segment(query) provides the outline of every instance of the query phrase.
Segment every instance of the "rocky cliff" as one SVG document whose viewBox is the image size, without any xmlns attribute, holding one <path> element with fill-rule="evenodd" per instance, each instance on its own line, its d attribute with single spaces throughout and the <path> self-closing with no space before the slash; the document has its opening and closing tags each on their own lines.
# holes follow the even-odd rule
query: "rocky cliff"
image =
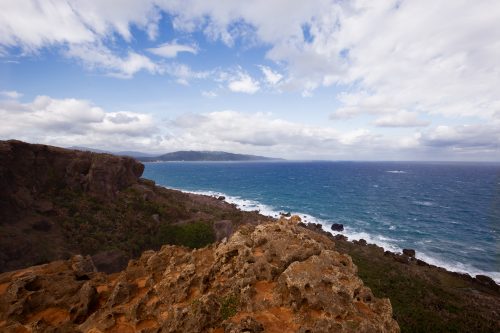
<svg viewBox="0 0 500 333">
<path fill-rule="evenodd" d="M 144 165 L 128 157 L 120 157 L 112 155 L 64 149 L 45 145 L 36 145 L 12 140 L 0 142 L 0 197 L 4 218 L 17 210 L 45 206 L 39 199 L 45 193 L 59 189 L 88 192 L 103 197 L 115 197 L 117 192 L 137 183 L 144 169 Z"/>
<path fill-rule="evenodd" d="M 242 332 L 399 332 L 399 327 L 393 317 L 389 299 L 377 299 L 356 275 L 356 267 L 349 256 L 336 252 L 331 238 L 299 226 L 294 218 L 287 220 L 283 218 L 277 222 L 242 226 L 232 237 L 214 245 L 195 250 L 174 246 L 163 246 L 160 251 L 145 251 L 139 259 L 130 261 L 125 271 L 111 275 L 96 272 L 90 257 L 76 256 L 67 261 L 60 261 L 0 275 L 0 330 L 10 332 Z"/>
<path fill-rule="evenodd" d="M 146 249 L 157 249 L 164 244 L 175 244 L 200 247 L 230 234 L 236 225 L 263 219 L 255 213 L 242 212 L 229 204 L 209 197 L 195 196 L 155 186 L 154 182 L 140 178 L 145 166 L 132 158 L 66 149 L 11 140 L 0 142 L 0 272 L 34 265 L 60 259 L 66 259 L 75 254 L 93 255 L 97 267 L 109 272 L 123 269 L 129 259 L 137 256 Z"/>
</svg>

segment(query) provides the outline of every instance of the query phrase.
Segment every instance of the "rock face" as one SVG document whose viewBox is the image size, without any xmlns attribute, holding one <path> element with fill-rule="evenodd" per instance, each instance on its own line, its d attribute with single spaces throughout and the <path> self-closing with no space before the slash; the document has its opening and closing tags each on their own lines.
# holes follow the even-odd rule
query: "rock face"
<svg viewBox="0 0 500 333">
<path fill-rule="evenodd" d="M 0 191 L 2 205 L 1 210 L 9 210 L 17 208 L 23 209 L 33 206 L 40 211 L 50 211 L 52 207 L 51 203 L 44 200 L 37 201 L 39 193 L 44 193 L 57 187 L 88 192 L 105 197 L 109 196 L 114 197 L 117 192 L 137 182 L 144 169 L 144 165 L 128 157 L 120 157 L 112 155 L 64 149 L 45 145 L 30 144 L 19 141 L 9 140 L 11 141 L 0 141 Z"/>
<path fill-rule="evenodd" d="M 306 229 L 283 217 L 279 222 L 243 226 L 227 241 L 196 250 L 173 246 L 163 246 L 160 251 L 146 251 L 139 259 L 130 261 L 125 271 L 111 275 L 96 273 L 89 257 L 75 257 L 67 261 L 61 261 L 0 275 L 0 332 L 47 332 L 51 331 L 94 332 L 316 332 L 399 332 L 398 324 L 392 317 L 392 308 L 388 299 L 377 299 L 356 275 L 357 270 L 349 256 L 336 252 L 331 238 Z"/>
</svg>

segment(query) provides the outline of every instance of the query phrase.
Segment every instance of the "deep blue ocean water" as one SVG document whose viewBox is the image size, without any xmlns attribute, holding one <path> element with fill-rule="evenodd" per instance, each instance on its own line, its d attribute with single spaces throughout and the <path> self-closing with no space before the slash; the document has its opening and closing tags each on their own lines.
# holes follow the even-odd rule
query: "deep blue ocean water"
<svg viewBox="0 0 500 333">
<path fill-rule="evenodd" d="M 260 210 L 263 214 L 276 216 L 280 211 L 298 213 L 307 221 L 323 223 L 325 230 L 330 230 L 331 223 L 342 223 L 346 228 L 344 232 L 350 239 L 363 239 L 382 246 L 386 249 L 396 251 L 406 248 L 415 248 L 418 257 L 428 262 L 456 271 L 489 275 L 500 283 L 500 164 L 476 163 L 360 162 L 166 162 L 162 163 L 146 163 L 144 177 L 155 180 L 159 185 L 191 192 L 226 195 L 227 200 L 246 210 Z"/>
</svg>

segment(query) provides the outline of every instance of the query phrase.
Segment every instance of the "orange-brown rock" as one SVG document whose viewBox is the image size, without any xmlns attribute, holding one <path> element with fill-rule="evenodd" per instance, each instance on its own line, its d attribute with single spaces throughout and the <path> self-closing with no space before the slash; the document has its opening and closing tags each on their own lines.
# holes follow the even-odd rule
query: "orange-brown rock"
<svg viewBox="0 0 500 333">
<path fill-rule="evenodd" d="M 60 261 L 0 275 L 0 331 L 13 332 L 265 332 L 399 332 L 398 324 L 392 317 L 392 308 L 388 299 L 377 299 L 356 275 L 356 267 L 349 256 L 335 252 L 333 239 L 301 227 L 284 218 L 280 222 L 241 226 L 228 240 L 197 250 L 174 246 L 163 246 L 160 251 L 145 251 L 138 260 L 131 260 L 124 271 L 111 275 L 96 272 L 89 257 L 78 256 L 66 261 Z"/>
</svg>

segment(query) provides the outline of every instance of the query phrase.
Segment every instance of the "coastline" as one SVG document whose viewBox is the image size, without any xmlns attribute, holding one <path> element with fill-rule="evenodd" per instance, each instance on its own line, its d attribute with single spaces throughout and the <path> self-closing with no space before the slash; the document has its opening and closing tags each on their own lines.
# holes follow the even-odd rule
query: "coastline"
<svg viewBox="0 0 500 333">
<path fill-rule="evenodd" d="M 323 231 L 331 233 L 333 236 L 340 235 L 347 237 L 350 242 L 364 240 L 369 244 L 373 244 L 384 249 L 384 251 L 389 251 L 395 253 L 400 253 L 404 250 L 399 246 L 390 243 L 391 239 L 382 235 L 373 235 L 363 231 L 359 231 L 354 229 L 349 226 L 344 226 L 344 231 L 340 232 L 333 231 L 329 228 L 332 223 L 312 215 L 296 211 L 291 211 L 290 214 L 300 216 L 303 222 L 321 224 Z M 217 191 L 188 190 L 180 188 L 175 188 L 156 184 L 159 186 L 187 193 L 212 197 L 224 197 L 225 201 L 236 206 L 239 209 L 243 211 L 257 211 L 262 215 L 276 219 L 280 217 L 280 212 L 265 204 L 254 200 L 242 198 L 238 196 L 229 195 L 225 193 Z M 450 263 L 424 252 L 416 250 L 415 258 L 423 261 L 430 265 L 440 268 L 452 273 L 466 274 L 472 277 L 479 275 L 484 275 L 493 279 L 496 283 L 500 285 L 500 271 L 496 272 L 485 271 L 474 267 L 466 263 L 456 262 Z"/>
</svg>

